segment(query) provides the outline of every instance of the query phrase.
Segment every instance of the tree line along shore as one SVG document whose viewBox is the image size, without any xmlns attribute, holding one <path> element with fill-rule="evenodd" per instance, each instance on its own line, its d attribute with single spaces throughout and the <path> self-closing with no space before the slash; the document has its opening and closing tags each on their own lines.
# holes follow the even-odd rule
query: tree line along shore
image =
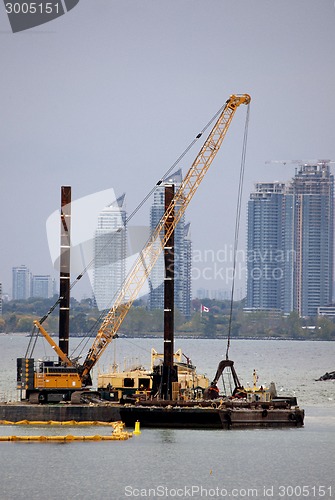
<svg viewBox="0 0 335 500">
<path fill-rule="evenodd" d="M 234 302 L 232 320 L 230 325 L 230 300 L 223 301 L 208 299 L 192 299 L 191 315 L 186 319 L 179 311 L 175 309 L 175 335 L 205 338 L 226 338 L 230 327 L 231 337 L 240 338 L 271 338 L 305 340 L 335 340 L 335 320 L 322 316 L 310 318 L 299 318 L 298 313 L 292 312 L 289 316 L 284 316 L 277 312 L 244 312 L 244 300 Z M 4 303 L 2 316 L 0 316 L 0 333 L 31 333 L 34 320 L 43 317 L 48 310 L 53 306 L 58 297 L 50 299 L 43 299 L 31 298 L 27 300 L 13 300 Z M 163 331 L 163 310 L 157 310 L 149 311 L 144 300 L 140 299 L 134 303 L 120 329 L 119 334 L 129 336 L 150 336 L 161 335 Z M 97 328 L 101 321 L 102 313 L 96 308 L 92 299 L 84 299 L 80 301 L 71 298 L 70 325 L 70 336 L 77 336 L 90 335 L 95 336 Z M 58 334 L 58 311 L 57 307 L 44 323 L 44 327 L 51 334 Z"/>
</svg>

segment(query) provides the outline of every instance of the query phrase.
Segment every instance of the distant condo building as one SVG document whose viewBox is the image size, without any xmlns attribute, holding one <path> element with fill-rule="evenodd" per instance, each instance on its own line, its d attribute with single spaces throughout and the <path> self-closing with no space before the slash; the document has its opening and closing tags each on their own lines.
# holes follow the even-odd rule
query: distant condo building
<svg viewBox="0 0 335 500">
<path fill-rule="evenodd" d="M 248 260 L 247 265 L 248 269 L 247 292 L 247 308 L 267 310 L 272 309 L 281 309 L 282 291 L 282 259 L 278 258 L 283 249 L 282 240 L 283 231 L 282 220 L 285 184 L 281 183 L 256 183 L 255 192 L 251 193 L 248 205 L 248 249 L 247 254 Z"/>
<path fill-rule="evenodd" d="M 184 277 L 183 282 L 184 284 L 183 289 L 184 305 L 184 314 L 186 318 L 190 317 L 191 313 L 192 284 L 191 275 L 192 277 L 192 244 L 191 237 L 190 222 L 187 222 L 184 227 Z"/>
<path fill-rule="evenodd" d="M 204 299 L 208 299 L 221 301 L 228 300 L 231 296 L 231 291 L 230 291 L 223 289 L 216 289 L 210 290 L 201 288 L 196 290 L 195 294 L 195 298 L 202 300 Z"/>
<path fill-rule="evenodd" d="M 12 268 L 12 296 L 13 300 L 25 300 L 31 297 L 46 299 L 51 297 L 56 293 L 55 280 L 49 275 L 33 275 L 25 265 L 20 265 L 22 266 Z"/>
<path fill-rule="evenodd" d="M 15 300 L 24 300 L 28 299 L 31 295 L 31 273 L 25 265 L 20 266 L 12 268 L 12 298 Z"/>
<path fill-rule="evenodd" d="M 197 289 L 195 293 L 195 298 L 202 300 L 210 297 L 210 291 L 206 289 L 202 288 L 198 289 Z"/>
<path fill-rule="evenodd" d="M 255 192 L 251 193 L 248 205 L 248 231 L 247 266 L 248 272 L 246 310 L 279 310 L 286 314 L 296 310 L 302 317 L 315 316 L 319 308 L 331 304 L 332 298 L 334 243 L 334 178 L 326 161 L 315 164 L 302 164 L 294 177 L 289 183 L 258 183 L 255 187 Z"/>
<path fill-rule="evenodd" d="M 99 213 L 97 228 L 95 233 L 94 252 L 94 295 L 97 306 L 101 310 L 110 308 L 116 295 L 119 291 L 125 279 L 126 268 L 127 230 L 126 223 L 125 194 L 124 194 Z"/>
<path fill-rule="evenodd" d="M 190 224 L 185 224 L 185 215 L 183 215 L 177 225 L 174 232 L 175 276 L 174 288 L 175 302 L 175 306 L 184 316 L 189 317 L 190 313 L 191 295 L 191 272 L 192 246 L 190 238 Z M 164 305 L 164 256 L 162 252 L 150 275 L 149 310 L 162 309 Z M 164 183 L 155 190 L 153 203 L 150 213 L 150 226 L 152 232 L 163 216 L 165 204 Z M 166 182 L 175 184 L 176 192 L 182 183 L 182 172 L 178 169 Z"/>
<path fill-rule="evenodd" d="M 52 279 L 50 275 L 33 275 L 32 278 L 31 296 L 38 298 L 51 298 L 55 293 L 55 280 Z"/>
<path fill-rule="evenodd" d="M 294 213 L 295 229 L 293 245 L 296 253 L 296 261 L 294 279 L 294 309 L 298 311 L 301 316 L 310 316 L 317 315 L 317 307 L 329 305 L 332 301 L 333 273 L 334 241 L 334 178 L 331 174 L 329 165 L 323 163 L 316 165 L 303 165 L 292 181 L 290 188 L 295 201 Z"/>
</svg>

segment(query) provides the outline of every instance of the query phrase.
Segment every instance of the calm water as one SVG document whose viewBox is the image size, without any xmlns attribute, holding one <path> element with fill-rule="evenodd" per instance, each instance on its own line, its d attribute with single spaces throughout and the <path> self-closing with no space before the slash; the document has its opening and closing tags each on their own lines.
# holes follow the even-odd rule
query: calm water
<svg viewBox="0 0 335 500">
<path fill-rule="evenodd" d="M 278 391 L 287 394 L 295 394 L 306 413 L 305 426 L 301 429 L 271 429 L 218 431 L 142 429 L 142 434 L 125 442 L 71 443 L 0 443 L 0 499 L 72 499 L 181 498 L 294 498 L 335 498 L 334 462 L 335 436 L 335 381 L 315 382 L 315 378 L 335 368 L 335 343 L 326 342 L 246 341 L 233 341 L 230 356 L 243 383 L 251 382 L 253 368 L 258 371 L 260 383 L 265 384 L 275 380 Z M 214 376 L 218 362 L 225 353 L 225 343 L 217 340 L 182 340 L 175 342 L 193 361 L 200 371 L 207 373 L 210 378 Z M 0 375 L 0 394 L 15 396 L 15 357 L 24 355 L 28 338 L 0 336 L 0 346 L 3 362 Z M 151 346 L 159 350 L 162 343 L 159 339 L 123 340 L 119 338 L 116 353 L 111 345 L 100 365 L 100 369 L 104 369 L 117 358 L 122 366 L 126 359 L 148 365 Z M 0 434 L 55 434 L 55 429 L 1 427 Z M 82 429 L 57 429 L 57 433 L 82 434 Z M 96 433 L 98 428 L 85 429 L 85 433 Z M 108 433 L 107 428 L 100 428 L 98 432 Z M 45 355 L 41 346 L 37 356 Z"/>
</svg>

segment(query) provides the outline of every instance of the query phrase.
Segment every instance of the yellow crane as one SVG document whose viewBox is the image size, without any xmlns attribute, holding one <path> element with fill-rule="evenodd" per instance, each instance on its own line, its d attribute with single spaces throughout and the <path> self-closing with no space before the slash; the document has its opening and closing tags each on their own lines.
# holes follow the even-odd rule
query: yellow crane
<svg viewBox="0 0 335 500">
<path fill-rule="evenodd" d="M 250 104 L 250 98 L 248 94 L 230 96 L 223 110 L 184 179 L 180 187 L 153 233 L 149 241 L 142 251 L 109 312 L 106 316 L 88 353 L 83 366 L 82 378 L 84 381 L 99 358 L 118 331 L 123 321 L 154 266 L 159 256 L 189 204 L 219 150 L 237 108 L 242 104 Z M 174 224 L 169 225 L 169 230 L 163 235 L 165 223 L 174 211 Z"/>
<path fill-rule="evenodd" d="M 63 361 L 68 375 L 62 377 L 70 387 L 66 387 L 67 391 L 78 390 L 78 379 L 81 383 L 81 387 L 86 387 L 92 384 L 90 374 L 92 369 L 117 333 L 123 321 L 149 275 L 165 245 L 187 208 L 219 150 L 238 107 L 242 104 L 248 105 L 251 99 L 248 94 L 230 96 L 211 131 L 191 166 L 182 183 L 149 240 L 143 249 L 129 274 L 112 307 L 104 319 L 83 364 L 79 365 L 55 348 L 55 342 L 52 346 Z M 42 335 L 50 342 L 50 337 L 39 322 L 35 321 L 37 327 Z M 169 220 L 174 211 L 174 223 L 169 225 L 169 230 L 164 232 L 165 222 Z M 55 371 L 55 379 L 52 383 L 57 391 L 61 388 Z M 27 391 L 31 394 L 42 389 L 34 381 L 34 388 Z M 52 375 L 49 369 L 48 377 L 50 381 Z"/>
</svg>

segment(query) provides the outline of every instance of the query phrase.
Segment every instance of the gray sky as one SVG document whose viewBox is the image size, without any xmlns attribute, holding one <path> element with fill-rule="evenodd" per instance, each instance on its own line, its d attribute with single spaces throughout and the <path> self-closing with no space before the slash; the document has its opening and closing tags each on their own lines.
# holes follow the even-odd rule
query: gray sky
<svg viewBox="0 0 335 500">
<path fill-rule="evenodd" d="M 128 212 L 132 211 L 195 136 L 232 93 L 248 93 L 252 96 L 240 247 L 245 245 L 246 201 L 255 181 L 288 180 L 294 173 L 294 165 L 264 164 L 269 159 L 335 159 L 334 121 L 335 109 L 335 8 L 333 0 L 81 0 L 73 10 L 54 21 L 32 30 L 12 35 L 4 7 L 0 5 L 1 113 L 1 267 L 0 278 L 4 291 L 11 293 L 11 267 L 25 263 L 35 275 L 52 273 L 45 226 L 47 218 L 60 205 L 60 185 L 71 185 L 73 200 L 112 187 L 118 196 L 126 191 Z M 232 245 L 238 179 L 246 109 L 242 106 L 237 112 L 220 152 L 188 209 L 187 219 L 191 221 L 193 246 L 204 261 L 206 249 L 216 253 Z M 201 271 L 192 288 L 228 288 L 221 280 L 206 280 Z M 200 148 L 199 143 L 182 165 L 185 173 Z M 147 224 L 149 205 L 133 223 Z M 221 252 L 219 262 L 215 257 L 217 270 L 226 265 Z M 201 267 L 211 266 L 214 274 L 213 262 L 202 262 Z"/>
</svg>

